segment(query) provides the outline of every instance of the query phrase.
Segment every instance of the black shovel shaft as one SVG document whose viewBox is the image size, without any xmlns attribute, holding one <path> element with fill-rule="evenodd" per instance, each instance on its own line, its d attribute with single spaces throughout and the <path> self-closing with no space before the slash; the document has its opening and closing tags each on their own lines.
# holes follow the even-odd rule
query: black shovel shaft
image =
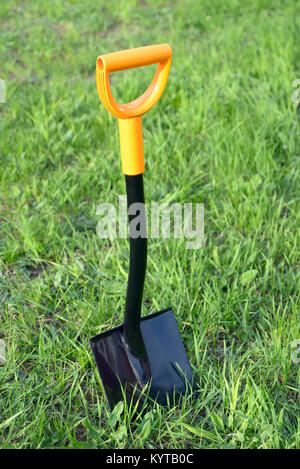
<svg viewBox="0 0 300 469">
<path fill-rule="evenodd" d="M 132 176 L 125 175 L 126 181 L 127 203 L 128 210 L 134 203 L 142 204 L 140 211 L 133 214 L 128 215 L 130 231 L 130 260 L 124 322 L 124 333 L 125 339 L 131 351 L 137 356 L 141 358 L 146 356 L 146 352 L 141 333 L 140 324 L 142 300 L 147 259 L 147 241 L 146 234 L 142 228 L 146 226 L 146 217 L 144 201 L 143 178 L 143 174 Z M 130 223 L 137 215 L 139 217 L 140 225 L 134 234 Z M 137 237 L 137 231 L 141 234 Z"/>
</svg>

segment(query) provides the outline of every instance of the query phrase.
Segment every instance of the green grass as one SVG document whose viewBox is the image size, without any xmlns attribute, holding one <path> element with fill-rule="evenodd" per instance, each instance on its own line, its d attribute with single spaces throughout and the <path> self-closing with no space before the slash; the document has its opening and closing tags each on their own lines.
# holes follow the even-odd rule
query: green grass
<svg viewBox="0 0 300 469">
<path fill-rule="evenodd" d="M 295 0 L 272 0 L 135 1 L 5 1 L 0 3 L 0 78 L 6 81 L 6 104 L 0 104 L 0 333 L 7 346 L 7 363 L 0 367 L 0 448 L 82 447 L 87 448 L 300 448 L 300 364 L 293 363 L 291 341 L 300 338 L 299 289 L 299 114 L 292 99 L 292 81 L 300 77 L 300 10 Z M 205 203 L 205 244 L 202 250 L 186 250 L 185 240 L 150 240 L 143 315 L 172 305 L 201 393 L 197 400 L 185 401 L 182 408 L 152 409 L 134 425 L 129 425 L 130 415 L 119 407 L 110 415 L 88 344 L 88 338 L 121 323 L 125 297 L 129 247 L 126 239 L 103 240 L 96 236 L 96 206 L 102 202 L 118 203 L 118 195 L 126 193 L 120 163 L 117 122 L 99 102 L 94 75 L 96 56 L 103 53 L 160 42 L 169 42 L 173 49 L 173 61 L 167 88 L 161 100 L 143 119 L 146 165 L 145 182 L 146 200 Z M 153 67 L 113 75 L 114 95 L 123 102 L 140 94 L 152 78 Z M 252 271 L 252 281 L 244 281 L 248 271 Z"/>
</svg>

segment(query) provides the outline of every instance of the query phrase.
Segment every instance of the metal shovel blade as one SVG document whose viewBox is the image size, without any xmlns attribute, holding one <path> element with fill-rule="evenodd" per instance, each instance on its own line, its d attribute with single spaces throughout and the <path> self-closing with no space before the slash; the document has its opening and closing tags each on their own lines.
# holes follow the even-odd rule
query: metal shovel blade
<svg viewBox="0 0 300 469">
<path fill-rule="evenodd" d="M 151 380 L 146 382 L 144 373 L 138 361 L 132 360 L 123 336 L 123 325 L 98 335 L 90 339 L 90 344 L 108 401 L 111 408 L 118 402 L 123 399 L 124 389 L 127 402 L 136 402 L 139 398 L 141 404 L 147 395 L 161 405 L 167 405 L 168 401 L 172 404 L 176 403 L 182 396 L 195 390 L 195 384 L 193 380 L 193 375 L 172 309 L 167 309 L 141 318 L 141 331 L 148 357 L 151 375 Z"/>
</svg>

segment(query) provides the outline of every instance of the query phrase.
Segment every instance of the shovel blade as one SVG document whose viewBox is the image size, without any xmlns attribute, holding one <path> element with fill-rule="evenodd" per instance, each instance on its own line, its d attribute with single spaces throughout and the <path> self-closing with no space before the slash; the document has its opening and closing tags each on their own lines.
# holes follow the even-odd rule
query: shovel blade
<svg viewBox="0 0 300 469">
<path fill-rule="evenodd" d="M 90 339 L 90 344 L 107 398 L 111 408 L 124 397 L 124 391 L 128 403 L 135 402 L 139 399 L 139 404 L 142 404 L 147 395 L 161 405 L 174 404 L 184 395 L 196 389 L 190 364 L 175 320 L 174 313 L 170 308 L 145 317 L 141 318 L 141 331 L 148 357 L 151 374 L 151 381 L 147 383 L 141 377 L 140 367 L 130 359 L 123 335 L 123 325 L 98 335 Z"/>
</svg>

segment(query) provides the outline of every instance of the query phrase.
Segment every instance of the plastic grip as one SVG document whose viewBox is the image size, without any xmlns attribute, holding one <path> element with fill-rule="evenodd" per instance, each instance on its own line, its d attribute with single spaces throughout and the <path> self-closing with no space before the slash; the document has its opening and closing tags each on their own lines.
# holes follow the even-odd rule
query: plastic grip
<svg viewBox="0 0 300 469">
<path fill-rule="evenodd" d="M 99 97 L 103 104 L 109 112 L 119 119 L 126 119 L 141 116 L 154 106 L 159 99 L 164 90 L 168 77 L 171 64 L 172 54 L 172 48 L 167 44 L 155 45 L 126 50 L 100 56 L 97 58 L 96 73 L 96 80 Z M 158 63 L 156 72 L 150 85 L 146 91 L 138 98 L 126 104 L 120 104 L 114 100 L 111 91 L 109 81 L 109 73 Z"/>
</svg>

